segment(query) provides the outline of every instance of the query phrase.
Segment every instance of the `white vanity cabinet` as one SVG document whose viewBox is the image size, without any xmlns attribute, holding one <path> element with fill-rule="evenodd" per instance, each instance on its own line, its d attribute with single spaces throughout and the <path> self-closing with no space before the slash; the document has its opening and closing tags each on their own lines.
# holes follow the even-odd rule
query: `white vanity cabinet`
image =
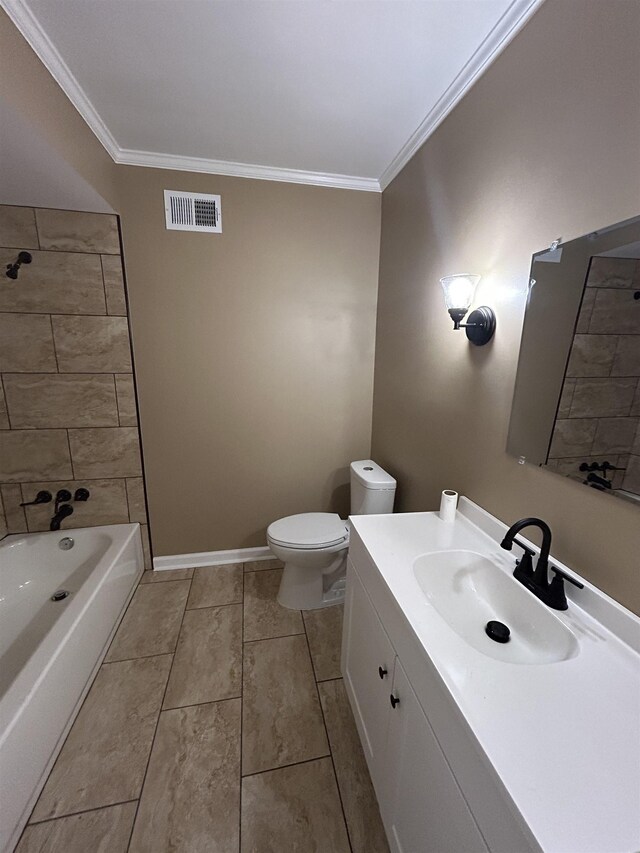
<svg viewBox="0 0 640 853">
<path fill-rule="evenodd" d="M 348 571 L 342 657 L 343 674 L 380 807 L 391 849 L 396 853 L 485 853 L 488 849 L 388 636 L 352 563 Z"/>
</svg>

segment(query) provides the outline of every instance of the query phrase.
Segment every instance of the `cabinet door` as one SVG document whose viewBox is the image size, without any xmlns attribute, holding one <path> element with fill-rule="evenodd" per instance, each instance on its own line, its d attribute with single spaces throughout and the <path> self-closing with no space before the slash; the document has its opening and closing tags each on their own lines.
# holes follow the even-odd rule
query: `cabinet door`
<svg viewBox="0 0 640 853">
<path fill-rule="evenodd" d="M 373 782 L 377 792 L 385 770 L 385 748 L 390 706 L 389 699 L 393 677 L 395 652 L 377 615 L 366 591 L 353 567 L 349 565 L 347 576 L 347 584 L 343 633 L 342 668 L 346 687 Z"/>
<path fill-rule="evenodd" d="M 399 660 L 396 660 L 392 694 L 397 702 L 393 708 L 388 697 L 390 711 L 387 746 L 387 774 L 384 792 L 378 796 L 387 800 L 386 815 L 389 840 L 393 853 L 484 853 L 488 850 L 424 713 L 411 687 Z"/>
</svg>

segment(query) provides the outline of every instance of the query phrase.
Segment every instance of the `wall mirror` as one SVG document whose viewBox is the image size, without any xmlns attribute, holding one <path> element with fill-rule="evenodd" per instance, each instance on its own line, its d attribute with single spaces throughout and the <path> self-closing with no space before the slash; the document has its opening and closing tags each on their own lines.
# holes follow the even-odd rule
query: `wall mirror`
<svg viewBox="0 0 640 853">
<path fill-rule="evenodd" d="M 575 479 L 589 487 L 640 504 L 640 216 L 536 253 L 532 258 L 529 291 L 506 451 L 525 461 Z"/>
</svg>

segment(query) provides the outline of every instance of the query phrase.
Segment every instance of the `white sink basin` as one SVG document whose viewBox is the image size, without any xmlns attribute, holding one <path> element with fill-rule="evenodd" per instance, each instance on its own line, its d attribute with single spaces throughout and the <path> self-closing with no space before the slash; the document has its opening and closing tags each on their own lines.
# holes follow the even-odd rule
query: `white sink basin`
<svg viewBox="0 0 640 853">
<path fill-rule="evenodd" d="M 540 602 L 517 581 L 483 555 L 470 550 L 445 550 L 422 555 L 415 560 L 413 568 L 416 579 L 426 598 L 454 632 L 475 649 L 494 659 L 517 664 L 547 664 L 569 659 L 578 654 L 579 648 L 573 633 L 544 604 Z M 486 634 L 485 627 L 490 620 L 502 622 L 511 630 L 509 642 L 498 643 Z"/>
</svg>

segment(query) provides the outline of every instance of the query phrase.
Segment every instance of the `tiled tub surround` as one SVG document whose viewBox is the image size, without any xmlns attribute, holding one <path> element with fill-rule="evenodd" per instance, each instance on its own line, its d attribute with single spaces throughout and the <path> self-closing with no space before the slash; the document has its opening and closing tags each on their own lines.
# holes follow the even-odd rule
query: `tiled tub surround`
<svg viewBox="0 0 640 853">
<path fill-rule="evenodd" d="M 626 470 L 615 472 L 612 479 L 613 487 L 640 494 L 640 301 L 633 297 L 640 289 L 640 261 L 633 259 L 596 257 L 592 261 L 568 364 L 550 450 L 548 467 L 566 475 L 583 479 L 587 476 L 577 469 L 582 462 L 608 462 Z"/>
<path fill-rule="evenodd" d="M 127 314 L 117 220 L 113 215 L 5 206 L 0 206 L 0 264 L 12 262 L 21 249 L 33 253 L 33 263 L 22 266 L 15 282 L 3 277 L 0 292 L 0 488 L 7 533 L 47 531 L 53 504 L 20 509 L 20 503 L 34 499 L 38 490 L 89 488 L 91 495 L 87 503 L 74 503 L 74 515 L 62 526 L 79 527 L 139 521 L 148 558 L 148 534 Z"/>
<path fill-rule="evenodd" d="M 111 853 L 172 851 L 178 853 L 302 851 L 315 853 L 389 853 L 380 816 L 340 674 L 342 607 L 300 613 L 281 608 L 275 599 L 282 569 L 276 561 L 145 573 L 102 666 L 44 788 L 17 849 L 19 853 L 47 850 L 77 853 L 103 848 Z"/>
</svg>

